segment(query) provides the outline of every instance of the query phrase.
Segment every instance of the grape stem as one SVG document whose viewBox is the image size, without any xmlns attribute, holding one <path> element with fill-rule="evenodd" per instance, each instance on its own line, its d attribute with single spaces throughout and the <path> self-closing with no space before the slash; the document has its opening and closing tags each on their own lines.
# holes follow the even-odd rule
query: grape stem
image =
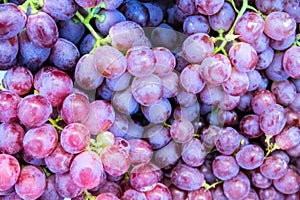
<svg viewBox="0 0 300 200">
<path fill-rule="evenodd" d="M 59 130 L 61 131 L 64 129 L 62 127 L 58 125 L 56 121 L 51 118 L 49 118 L 49 121 L 53 126 L 54 127 Z"/>
<path fill-rule="evenodd" d="M 276 150 L 277 150 L 281 148 L 277 145 L 279 144 L 274 143 L 270 143 L 272 142 L 270 141 L 273 136 L 269 135 L 266 135 L 266 137 L 265 141 L 267 145 L 267 149 L 266 147 L 267 152 L 265 156 L 265 158 L 269 156 L 270 154 L 271 153 Z"/>
<path fill-rule="evenodd" d="M 8 0 L 3 0 L 3 3 L 8 3 Z"/>
<path fill-rule="evenodd" d="M 43 0 L 28 0 L 23 3 L 23 4 L 18 6 L 26 15 L 28 11 L 28 6 L 30 6 L 30 14 L 34 14 L 38 13 L 40 8 L 43 7 Z"/>
<path fill-rule="evenodd" d="M 224 182 L 221 180 L 216 179 L 216 180 L 217 181 L 212 184 L 208 184 L 208 183 L 204 181 L 203 185 L 202 185 L 205 189 L 206 191 L 210 189 L 214 188 L 218 185 Z"/>
<path fill-rule="evenodd" d="M 97 198 L 95 196 L 91 196 L 89 192 L 87 191 L 89 190 L 85 190 L 83 191 L 85 196 L 85 200 L 94 200 Z"/>
<path fill-rule="evenodd" d="M 223 37 L 221 45 L 216 48 L 215 47 L 214 54 L 216 54 L 221 51 L 227 56 L 227 53 L 225 49 L 226 44 L 230 41 L 234 40 L 234 38 L 239 37 L 234 35 L 234 30 L 236 25 L 238 21 L 242 16 L 245 12 L 249 6 L 248 4 L 248 0 L 243 0 L 242 8 L 238 11 L 235 5 L 234 0 L 230 0 L 229 2 L 231 3 L 234 9 L 235 9 L 238 14 L 231 28 L 228 33 L 225 37 L 225 38 Z M 228 34 L 231 37 L 227 37 Z M 218 36 L 221 37 L 221 35 Z"/>
<path fill-rule="evenodd" d="M 0 91 L 5 91 L 6 89 L 4 86 L 3 82 L 3 78 L 0 82 Z"/>
<path fill-rule="evenodd" d="M 297 34 L 296 37 L 294 44 L 294 45 L 299 47 L 300 45 L 300 34 Z"/>
</svg>

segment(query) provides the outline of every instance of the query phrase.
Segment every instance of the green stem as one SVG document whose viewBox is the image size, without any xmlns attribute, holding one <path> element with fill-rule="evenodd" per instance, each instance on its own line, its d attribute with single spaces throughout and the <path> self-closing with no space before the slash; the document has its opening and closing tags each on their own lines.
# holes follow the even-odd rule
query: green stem
<svg viewBox="0 0 300 200">
<path fill-rule="evenodd" d="M 267 17 L 260 12 L 260 11 L 253 7 L 249 5 L 248 4 L 247 9 L 248 9 L 253 11 L 260 15 L 263 19 L 264 19 Z"/>
<path fill-rule="evenodd" d="M 202 186 L 206 188 L 204 189 L 207 190 L 214 188 L 218 185 L 224 182 L 221 180 L 215 180 L 217 181 L 212 184 L 211 185 L 206 182 L 204 182 Z"/>
<path fill-rule="evenodd" d="M 297 34 L 296 37 L 294 44 L 294 45 L 299 47 L 300 45 L 300 34 Z"/>
<path fill-rule="evenodd" d="M 89 192 L 87 191 L 89 190 L 84 190 L 83 192 L 85 196 L 85 200 L 94 200 L 97 198 L 95 196 L 91 196 Z"/>
<path fill-rule="evenodd" d="M 164 126 L 170 128 L 171 128 L 171 125 L 166 123 L 164 123 Z"/>
<path fill-rule="evenodd" d="M 94 37 L 97 41 L 102 39 L 96 32 L 92 26 L 88 23 L 86 23 L 86 21 L 84 17 L 83 17 L 79 11 L 77 11 L 76 14 L 76 16 L 86 27 Z"/>
<path fill-rule="evenodd" d="M 8 0 L 3 0 L 3 3 L 8 3 Z"/>
<path fill-rule="evenodd" d="M 270 141 L 273 136 L 269 135 L 266 135 L 266 137 L 265 141 L 267 145 L 267 152 L 265 156 L 265 158 L 269 156 L 270 154 L 271 153 L 276 150 L 280 149 L 281 148 L 277 145 L 279 144 L 274 143 L 270 143 L 272 142 Z"/>
<path fill-rule="evenodd" d="M 0 91 L 5 91 L 6 89 L 4 86 L 3 81 L 2 79 L 0 82 Z"/>
<path fill-rule="evenodd" d="M 238 13 L 239 11 L 236 6 L 234 0 L 229 0 L 228 2 L 231 4 L 235 12 Z"/>
<path fill-rule="evenodd" d="M 56 121 L 51 118 L 49 118 L 49 122 L 57 129 L 62 131 L 64 129 L 56 123 Z"/>
</svg>

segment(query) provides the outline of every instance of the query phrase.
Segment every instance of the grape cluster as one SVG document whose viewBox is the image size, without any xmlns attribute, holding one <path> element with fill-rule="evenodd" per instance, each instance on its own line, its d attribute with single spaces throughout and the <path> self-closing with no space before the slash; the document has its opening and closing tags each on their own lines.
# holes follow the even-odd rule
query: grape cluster
<svg viewBox="0 0 300 200">
<path fill-rule="evenodd" d="M 0 8 L 0 199 L 7 200 L 153 200 L 251 200 L 300 200 L 300 0 L 125 0 L 1 0 Z"/>
</svg>

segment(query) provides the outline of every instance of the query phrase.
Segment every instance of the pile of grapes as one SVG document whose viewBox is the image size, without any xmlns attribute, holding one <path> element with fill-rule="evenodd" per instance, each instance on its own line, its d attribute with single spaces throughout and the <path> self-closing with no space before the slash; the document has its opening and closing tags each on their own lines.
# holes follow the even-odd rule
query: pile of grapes
<svg viewBox="0 0 300 200">
<path fill-rule="evenodd" d="M 98 0 L 0 0 L 0 200 L 119 200 L 300 200 L 300 0 Z"/>
</svg>

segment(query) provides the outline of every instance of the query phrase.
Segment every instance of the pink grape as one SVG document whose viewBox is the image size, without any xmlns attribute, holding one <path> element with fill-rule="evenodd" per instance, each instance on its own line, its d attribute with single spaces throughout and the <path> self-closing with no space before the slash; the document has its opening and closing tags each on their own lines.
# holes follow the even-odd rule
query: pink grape
<svg viewBox="0 0 300 200">
<path fill-rule="evenodd" d="M 225 81 L 222 85 L 225 92 L 231 95 L 236 96 L 240 96 L 244 94 L 248 91 L 249 85 L 249 80 L 246 72 L 241 72 L 235 69 L 233 69 L 229 78 L 229 79 Z"/>
<path fill-rule="evenodd" d="M 240 145 L 241 141 L 241 137 L 239 133 L 234 128 L 230 127 L 225 127 L 221 129 L 220 137 L 216 140 L 215 144 L 218 151 L 224 155 L 231 155 Z"/>
<path fill-rule="evenodd" d="M 293 194 L 299 191 L 300 189 L 300 175 L 295 171 L 291 169 L 288 169 L 286 174 L 282 177 L 273 181 L 273 184 L 275 188 L 279 191 L 284 194 Z"/>
<path fill-rule="evenodd" d="M 68 125 L 62 130 L 62 131 L 60 135 L 60 142 L 62 146 L 65 151 L 72 154 L 76 154 L 81 152 L 85 150 L 85 148 L 89 145 L 90 141 L 90 132 L 87 126 L 84 125 L 79 123 L 72 123 Z"/>
<path fill-rule="evenodd" d="M 170 98 L 176 96 L 176 95 L 178 91 L 179 77 L 176 72 L 171 72 L 168 74 L 160 77 L 162 83 L 163 91 L 163 97 L 166 98 Z"/>
<path fill-rule="evenodd" d="M 135 99 L 132 93 L 132 91 L 130 87 L 129 87 L 124 90 L 115 92 L 113 93 L 111 99 L 111 103 L 114 109 L 115 109 L 119 112 L 126 115 L 128 114 L 132 114 L 137 112 L 139 108 L 139 104 L 138 103 Z"/>
<path fill-rule="evenodd" d="M 74 198 L 80 195 L 83 191 L 83 189 L 76 184 L 75 183 L 71 177 L 70 174 L 70 172 L 65 172 L 67 173 L 59 174 L 59 173 L 55 175 L 55 188 L 58 194 L 65 198 Z"/>
<path fill-rule="evenodd" d="M 143 140 L 139 139 L 130 139 L 132 140 L 128 140 L 130 147 L 129 155 L 130 157 L 131 163 L 135 165 L 142 163 L 148 163 L 152 159 L 153 151 L 150 145 L 150 144 Z"/>
<path fill-rule="evenodd" d="M 284 70 L 287 74 L 293 78 L 300 78 L 299 67 L 299 61 L 298 56 L 299 58 L 300 47 L 294 46 L 293 46 L 286 51 L 285 52 L 283 56 L 283 60 L 282 62 Z"/>
<path fill-rule="evenodd" d="M 151 123 L 157 124 L 165 122 L 171 115 L 172 109 L 171 105 L 168 99 L 162 98 L 157 102 L 148 106 L 142 106 L 141 108 L 142 112 L 148 121 Z"/>
<path fill-rule="evenodd" d="M 259 123 L 259 116 L 254 114 L 248 114 L 250 115 L 246 115 L 241 119 L 240 123 L 239 128 L 241 134 L 248 138 L 256 138 L 262 135 L 263 133 L 260 128 Z"/>
<path fill-rule="evenodd" d="M 213 199 L 212 195 L 211 190 L 207 190 L 203 187 L 202 186 L 199 190 L 189 191 L 188 194 L 188 199 L 193 200 L 202 199 L 209 200 L 213 200 Z"/>
<path fill-rule="evenodd" d="M 171 200 L 172 198 L 171 193 L 167 186 L 161 183 L 158 183 L 154 188 L 153 190 L 145 192 L 145 195 L 147 199 L 151 199 L 164 200 Z"/>
<path fill-rule="evenodd" d="M 158 75 L 159 76 L 163 76 L 168 74 L 171 72 L 172 72 L 176 65 L 176 61 L 175 57 L 172 52 L 168 49 L 163 47 L 156 47 L 152 49 L 152 50 L 154 54 L 156 62 L 155 63 L 154 69 L 154 74 Z"/>
<path fill-rule="evenodd" d="M 147 130 L 146 128 L 143 134 L 143 138 L 145 138 L 150 144 L 152 149 L 155 150 L 159 149 L 163 147 L 168 144 L 171 140 L 172 139 L 170 135 L 169 129 L 159 124 L 148 127 Z"/>
<path fill-rule="evenodd" d="M 212 15 L 217 13 L 222 7 L 224 3 L 224 0 L 215 0 L 207 2 L 206 2 L 199 0 L 195 0 L 195 5 L 199 13 L 205 15 Z"/>
<path fill-rule="evenodd" d="M 132 77 L 130 73 L 126 71 L 127 72 L 125 72 L 120 76 L 116 78 L 112 79 L 106 79 L 106 85 L 113 91 L 121 91 L 129 87 L 130 82 Z"/>
<path fill-rule="evenodd" d="M 62 198 L 57 192 L 55 188 L 55 175 L 50 175 L 50 176 L 46 178 L 46 185 L 44 193 L 41 195 L 40 200 L 45 200 L 49 199 L 58 200 L 63 200 L 63 196 Z"/>
<path fill-rule="evenodd" d="M 25 133 L 25 131 L 21 125 L 15 122 L 10 122 L 12 123 L 4 123 L 0 124 L 0 138 L 6 138 L 2 140 L 0 140 L 0 152 L 2 152 L 6 154 L 15 154 L 19 152 L 23 149 L 23 140 Z"/>
<path fill-rule="evenodd" d="M 122 194 L 121 200 L 146 200 L 146 197 L 144 193 L 142 192 L 140 192 L 134 189 L 129 189 L 125 191 L 124 190 L 123 196 Z"/>
<path fill-rule="evenodd" d="M 274 180 L 279 179 L 286 175 L 286 174 L 288 170 L 287 162 L 284 160 L 278 157 L 272 156 L 270 156 L 266 158 L 260 167 L 260 171 L 262 175 L 269 179 Z"/>
<path fill-rule="evenodd" d="M 38 167 L 31 165 L 27 165 L 22 168 L 20 174 L 18 178 L 18 180 L 15 185 L 15 190 L 18 195 L 23 199 L 25 200 L 38 199 L 43 193 L 45 189 L 46 185 L 46 176 L 42 169 Z"/>
<path fill-rule="evenodd" d="M 245 198 L 249 193 L 250 191 L 250 181 L 246 175 L 242 172 L 239 172 L 239 174 L 231 179 L 229 180 L 225 180 L 223 184 L 223 188 L 225 196 L 229 199 L 236 200 Z"/>
<path fill-rule="evenodd" d="M 71 164 L 70 169 L 70 173 L 71 177 L 75 184 L 84 189 L 91 189 L 95 187 L 100 184 L 103 178 L 103 174 L 104 172 L 102 163 L 100 158 L 98 154 L 94 152 L 90 151 L 85 151 L 75 156 L 75 157 Z"/>
<path fill-rule="evenodd" d="M 171 136 L 176 142 L 181 143 L 187 142 L 187 141 L 191 140 L 194 134 L 194 128 L 193 124 L 189 121 L 185 119 L 181 119 L 173 122 L 170 129 L 170 134 Z"/>
<path fill-rule="evenodd" d="M 263 175 L 262 174 L 260 171 L 259 167 L 258 169 L 257 169 L 253 171 L 252 170 L 250 174 L 251 176 L 251 182 L 255 187 L 263 189 L 267 188 L 272 185 L 272 181 L 273 180 L 269 179 Z"/>
<path fill-rule="evenodd" d="M 182 160 L 188 165 L 192 167 L 200 167 L 204 162 L 207 154 L 206 151 L 205 147 L 201 141 L 199 139 L 193 138 L 193 139 L 187 142 L 182 144 Z"/>
<path fill-rule="evenodd" d="M 0 91 L 0 111 L 1 109 L 0 118 L 0 122 L 11 122 L 17 119 L 18 118 L 17 114 L 18 110 L 18 106 L 21 99 L 20 98 L 17 94 L 10 91 Z"/>
<path fill-rule="evenodd" d="M 287 150 L 296 147 L 300 142 L 300 130 L 299 128 L 294 126 L 290 127 L 286 126 L 278 135 L 277 134 L 275 138 L 276 144 L 283 150 Z"/>
<path fill-rule="evenodd" d="M 5 154 L 0 154 L 0 169 L 1 169 L 0 173 L 1 177 L 0 182 L 0 191 L 2 192 L 9 189 L 15 185 L 17 181 L 20 174 L 20 165 L 17 159 L 11 155 Z"/>
<path fill-rule="evenodd" d="M 197 68 L 199 68 L 199 66 L 193 65 L 187 65 L 182 71 L 179 76 L 180 80 L 180 84 L 183 89 L 187 92 L 189 93 L 196 94 L 202 91 L 205 85 L 205 82 L 203 77 L 200 72 Z"/>
<path fill-rule="evenodd" d="M 115 195 L 111 193 L 103 193 L 99 195 L 98 195 L 95 200 L 119 200 L 119 198 Z"/>
<path fill-rule="evenodd" d="M 267 109 L 276 103 L 276 98 L 274 94 L 271 91 L 267 90 L 259 90 L 255 92 L 251 100 L 251 106 L 255 114 L 259 115 L 261 114 Z"/>
</svg>

